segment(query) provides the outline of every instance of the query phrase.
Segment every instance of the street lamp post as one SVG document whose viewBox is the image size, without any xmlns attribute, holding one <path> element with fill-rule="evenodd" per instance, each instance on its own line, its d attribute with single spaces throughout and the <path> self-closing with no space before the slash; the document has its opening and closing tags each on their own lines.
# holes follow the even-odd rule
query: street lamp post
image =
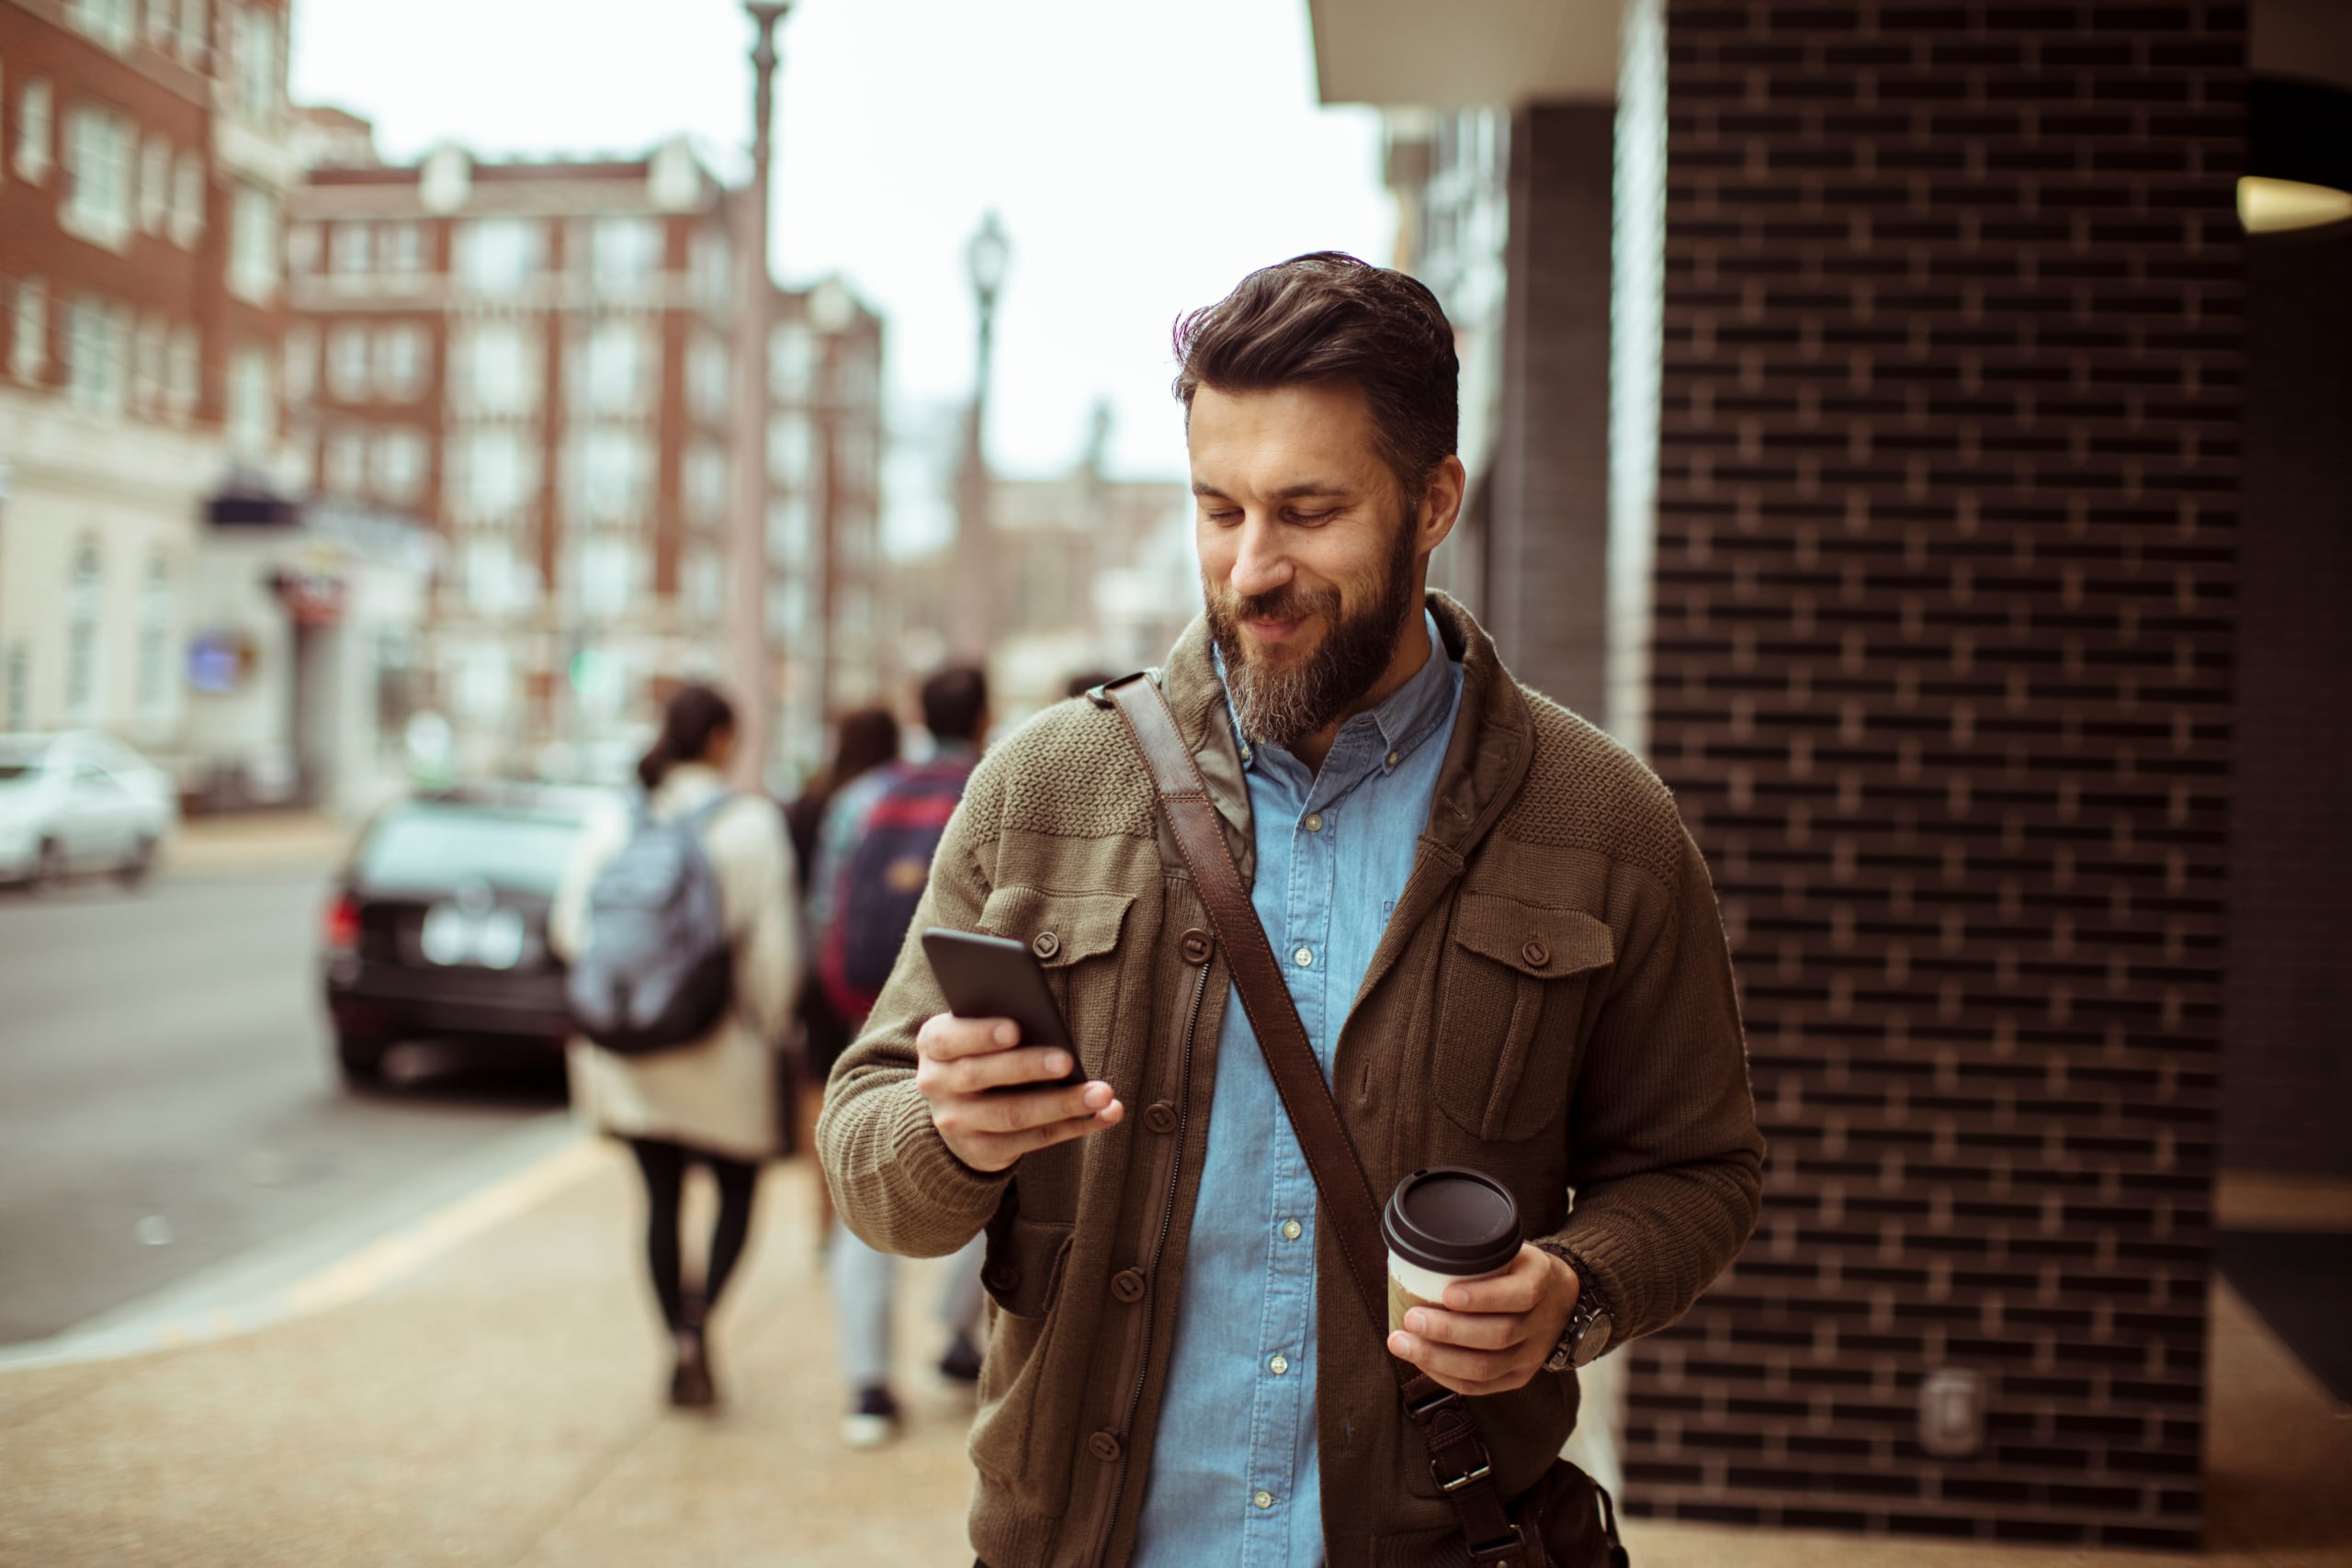
<svg viewBox="0 0 2352 1568">
<path fill-rule="evenodd" d="M 985 419 L 992 355 L 993 315 L 1010 261 L 1010 246 L 996 213 L 991 209 L 967 245 L 966 262 L 977 308 L 978 331 L 975 386 L 966 424 L 963 457 L 959 475 L 954 611 L 955 643 L 959 656 L 984 668 L 993 631 L 995 592 L 989 511 L 989 479 L 984 448 Z"/>
<path fill-rule="evenodd" d="M 747 0 L 746 8 L 756 30 L 751 56 L 754 85 L 751 181 L 738 209 L 734 426 L 730 477 L 731 502 L 725 554 L 729 570 L 723 618 L 727 671 L 737 708 L 738 742 L 733 771 L 739 786 L 761 788 L 772 750 L 773 722 L 766 611 L 769 570 L 765 524 L 770 485 L 766 460 L 770 380 L 769 351 L 773 286 L 769 253 L 769 203 L 775 74 L 778 61 L 773 34 L 790 8 L 791 0 Z"/>
</svg>

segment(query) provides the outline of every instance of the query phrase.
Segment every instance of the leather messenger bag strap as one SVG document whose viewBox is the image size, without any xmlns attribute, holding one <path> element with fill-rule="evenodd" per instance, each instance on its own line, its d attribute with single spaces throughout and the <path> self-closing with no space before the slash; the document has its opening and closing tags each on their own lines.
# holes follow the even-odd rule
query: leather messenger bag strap
<svg viewBox="0 0 2352 1568">
<path fill-rule="evenodd" d="M 1363 1305 L 1384 1344 L 1387 1334 L 1386 1254 L 1376 1201 L 1231 853 L 1215 804 L 1156 682 L 1140 673 L 1101 688 L 1121 715 L 1152 779 L 1155 795 L 1232 971 L 1234 982 L 1320 1196 L 1324 1219 L 1330 1225 Z M 1457 1395 L 1401 1359 L 1388 1356 L 1404 1407 L 1425 1438 L 1433 1475 L 1457 1514 L 1475 1564 L 1518 1565 L 1541 1562 L 1511 1521 L 1492 1475 L 1487 1450 L 1468 1408 Z"/>
</svg>

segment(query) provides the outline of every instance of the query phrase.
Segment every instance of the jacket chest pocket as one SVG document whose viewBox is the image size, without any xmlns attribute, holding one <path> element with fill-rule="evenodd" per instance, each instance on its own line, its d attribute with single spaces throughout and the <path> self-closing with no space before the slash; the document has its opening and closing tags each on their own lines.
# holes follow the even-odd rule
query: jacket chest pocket
<svg viewBox="0 0 2352 1568">
<path fill-rule="evenodd" d="M 1119 979 L 1118 947 L 1132 896 L 1110 892 L 1068 893 L 1008 884 L 989 892 L 978 922 L 982 932 L 1022 942 L 1038 960 L 1082 1065 L 1091 1076 L 1103 1072 L 1111 1026 L 1116 1015 Z"/>
<path fill-rule="evenodd" d="M 1461 897 L 1441 964 L 1433 1087 L 1440 1107 L 1462 1128 L 1486 1141 L 1518 1141 L 1534 1137 L 1565 1113 L 1573 1062 L 1594 987 L 1604 983 L 1614 959 L 1613 940 L 1607 923 L 1583 911 L 1531 905 L 1498 895 L 1466 892 Z"/>
</svg>

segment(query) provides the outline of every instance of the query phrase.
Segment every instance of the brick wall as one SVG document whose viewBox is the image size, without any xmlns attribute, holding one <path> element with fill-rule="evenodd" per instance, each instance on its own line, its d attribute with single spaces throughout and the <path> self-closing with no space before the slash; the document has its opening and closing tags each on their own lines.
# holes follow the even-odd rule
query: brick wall
<svg viewBox="0 0 2352 1568">
<path fill-rule="evenodd" d="M 1651 753 L 1711 859 L 1741 976 L 1758 1101 L 1771 1144 L 1765 1220 L 1742 1260 L 1679 1328 L 1634 1352 L 1627 1475 L 1634 1512 L 1785 1526 L 2118 1544 L 2192 1546 L 2198 1535 L 2209 1193 L 2215 1132 L 2233 610 L 2241 243 L 2231 201 L 2242 136 L 2243 14 L 2233 6 L 1669 5 L 1667 285 Z M 1973 1457 L 1934 1460 L 1917 1443 L 1920 1381 L 1944 1366 L 1989 1378 L 1989 1437 Z"/>
</svg>

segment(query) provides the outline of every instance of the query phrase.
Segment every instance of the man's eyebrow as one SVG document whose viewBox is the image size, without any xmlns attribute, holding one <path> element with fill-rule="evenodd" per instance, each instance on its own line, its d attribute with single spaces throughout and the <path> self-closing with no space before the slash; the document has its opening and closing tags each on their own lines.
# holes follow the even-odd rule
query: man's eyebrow
<svg viewBox="0 0 2352 1568">
<path fill-rule="evenodd" d="M 1312 497 L 1342 496 L 1350 493 L 1348 487 L 1336 481 L 1308 480 L 1286 486 L 1271 492 L 1271 500 L 1284 501 Z M 1220 500 L 1231 500 L 1226 492 L 1204 481 L 1195 479 L 1190 487 L 1194 497 Z"/>
</svg>

